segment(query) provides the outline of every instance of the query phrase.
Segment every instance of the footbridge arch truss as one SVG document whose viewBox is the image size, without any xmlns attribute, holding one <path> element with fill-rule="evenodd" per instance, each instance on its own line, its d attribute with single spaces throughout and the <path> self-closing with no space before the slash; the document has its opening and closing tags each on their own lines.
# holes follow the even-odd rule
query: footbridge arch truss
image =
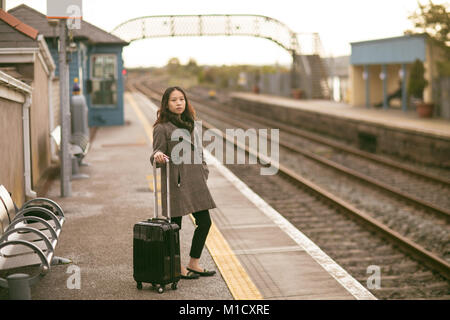
<svg viewBox="0 0 450 320">
<path fill-rule="evenodd" d="M 292 79 L 291 84 L 292 88 L 305 86 L 300 84 L 305 82 L 305 78 L 309 78 L 312 74 L 310 64 L 303 54 L 306 51 L 300 47 L 299 38 L 304 37 L 308 54 L 318 55 L 320 50 L 320 41 L 317 33 L 301 34 L 295 32 L 282 22 L 273 18 L 261 15 L 227 14 L 206 14 L 204 15 L 162 15 L 138 17 L 124 22 L 115 27 L 111 33 L 128 42 L 149 38 L 189 36 L 252 36 L 267 39 L 277 44 L 289 52 L 292 56 L 293 61 L 292 68 Z M 300 75 L 303 81 L 298 81 L 296 75 Z M 304 91 L 310 91 L 309 88 Z"/>
</svg>

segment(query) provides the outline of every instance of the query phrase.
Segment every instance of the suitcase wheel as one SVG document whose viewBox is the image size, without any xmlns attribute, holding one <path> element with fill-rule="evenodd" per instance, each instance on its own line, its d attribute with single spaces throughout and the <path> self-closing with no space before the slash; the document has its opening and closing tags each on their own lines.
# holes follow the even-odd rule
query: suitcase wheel
<svg viewBox="0 0 450 320">
<path fill-rule="evenodd" d="M 175 283 L 172 283 L 171 288 L 172 290 L 176 290 L 177 288 L 177 282 L 173 282 Z"/>
<path fill-rule="evenodd" d="M 137 282 L 137 289 L 142 290 L 142 282 Z"/>
<path fill-rule="evenodd" d="M 158 293 L 162 294 L 164 291 L 164 286 L 159 286 L 158 289 Z"/>
</svg>

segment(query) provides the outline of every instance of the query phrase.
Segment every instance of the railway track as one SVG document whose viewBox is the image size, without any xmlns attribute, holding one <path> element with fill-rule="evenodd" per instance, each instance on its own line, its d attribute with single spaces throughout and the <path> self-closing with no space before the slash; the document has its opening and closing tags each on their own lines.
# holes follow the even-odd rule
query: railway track
<svg viewBox="0 0 450 320">
<path fill-rule="evenodd" d="M 439 298 L 450 299 L 449 268 L 448 262 L 441 256 L 426 248 L 384 224 L 379 217 L 375 217 L 322 187 L 317 183 L 309 181 L 296 173 L 301 171 L 291 162 L 298 162 L 299 154 L 294 152 L 286 157 L 286 150 L 282 153 L 283 159 L 296 157 L 296 160 L 289 160 L 282 164 L 277 175 L 263 177 L 259 173 L 259 165 L 228 165 L 226 166 L 278 211 L 315 242 L 329 255 L 364 285 L 367 285 L 369 267 L 379 268 L 381 276 L 381 288 L 370 289 L 375 296 L 382 299 Z M 243 128 L 237 120 L 224 120 L 217 114 L 207 114 L 206 108 L 196 103 L 196 108 L 202 115 L 201 119 L 213 122 L 204 124 L 207 128 L 224 126 L 230 128 L 230 124 Z M 160 94 L 136 82 L 136 88 L 149 97 L 157 100 Z M 448 228 L 446 217 L 433 211 L 433 219 L 437 219 L 444 230 Z M 430 214 L 424 213 L 419 219 L 428 219 Z M 434 250 L 441 253 L 446 250 L 444 245 L 444 249 Z M 280 134 L 280 142 L 286 138 Z M 436 220 L 428 223 L 436 226 Z M 246 121 L 247 126 L 256 124 Z M 262 127 L 261 123 L 256 127 Z"/>
<path fill-rule="evenodd" d="M 252 125 L 279 128 L 285 135 L 285 140 L 289 142 L 279 141 L 284 147 L 320 162 L 343 172 L 347 172 L 351 175 L 400 196 L 406 198 L 412 202 L 448 219 L 450 215 L 450 179 L 430 174 L 417 169 L 382 157 L 341 144 L 315 134 L 290 126 L 271 121 L 267 119 L 246 113 L 235 111 L 232 115 L 246 119 L 245 123 L 240 122 L 239 125 L 245 125 L 250 120 Z M 213 102 L 208 102 L 218 109 L 221 105 Z M 207 109 L 202 109 L 203 112 L 208 113 Z M 204 103 L 205 99 L 203 99 L 200 103 Z M 212 116 L 216 115 L 209 112 Z"/>
<path fill-rule="evenodd" d="M 216 94 L 215 99 L 210 99 L 205 89 L 199 88 L 195 88 L 189 91 L 191 100 L 200 102 L 208 101 L 208 105 L 223 110 L 226 108 L 229 113 L 246 115 L 246 118 L 253 118 L 257 121 L 263 123 L 271 127 L 276 127 L 282 130 L 307 139 L 325 145 L 374 161 L 377 163 L 382 163 L 399 171 L 406 172 L 415 176 L 448 185 L 450 184 L 450 169 L 430 167 L 415 163 L 410 162 L 406 159 L 400 159 L 390 158 L 386 155 L 380 156 L 373 153 L 360 150 L 357 146 L 353 147 L 345 144 L 331 137 L 326 138 L 322 135 L 312 133 L 293 126 L 283 124 L 278 122 L 270 121 L 270 119 L 259 117 L 246 112 L 244 113 L 237 110 L 232 107 L 232 100 L 224 93 Z"/>
</svg>

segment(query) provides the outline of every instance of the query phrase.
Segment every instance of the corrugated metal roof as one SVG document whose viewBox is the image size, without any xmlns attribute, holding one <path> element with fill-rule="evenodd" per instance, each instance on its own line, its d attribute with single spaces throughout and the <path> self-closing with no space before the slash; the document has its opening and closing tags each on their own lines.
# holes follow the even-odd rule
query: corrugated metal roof
<svg viewBox="0 0 450 320">
<path fill-rule="evenodd" d="M 58 30 L 56 26 L 52 26 L 48 24 L 47 16 L 36 10 L 24 4 L 22 4 L 8 11 L 8 12 L 29 25 L 36 29 L 47 38 L 51 38 L 58 37 Z M 127 45 L 129 43 L 81 19 L 81 29 L 77 29 L 73 30 L 74 38 L 85 39 L 92 43 L 103 44 L 114 44 Z"/>
</svg>

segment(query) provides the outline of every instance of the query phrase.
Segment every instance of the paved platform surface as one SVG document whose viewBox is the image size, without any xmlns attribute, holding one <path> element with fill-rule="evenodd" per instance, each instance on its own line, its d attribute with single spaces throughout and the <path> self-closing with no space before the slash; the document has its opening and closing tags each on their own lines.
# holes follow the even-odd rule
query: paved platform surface
<svg viewBox="0 0 450 320">
<path fill-rule="evenodd" d="M 177 290 L 168 289 L 162 295 L 151 289 L 151 285 L 145 284 L 142 291 L 136 290 L 136 283 L 133 278 L 133 227 L 136 222 L 144 220 L 153 216 L 153 195 L 150 190 L 152 168 L 149 163 L 151 148 L 141 124 L 132 109 L 127 105 L 125 112 L 126 126 L 99 127 L 86 160 L 92 166 L 82 168 L 82 172 L 91 176 L 87 179 L 72 181 L 72 197 L 60 198 L 60 180 L 54 180 L 46 196 L 58 202 L 65 212 L 67 219 L 63 227 L 59 243 L 56 249 L 56 255 L 72 259 L 74 264 L 56 266 L 31 290 L 33 299 L 155 299 L 210 299 L 214 300 L 233 299 L 220 273 L 213 277 L 194 280 L 181 280 Z M 183 228 L 180 234 L 181 240 L 182 264 L 187 265 L 191 239 L 194 227 L 189 218 L 185 217 L 183 221 Z M 203 266 L 210 269 L 217 269 L 206 247 L 200 260 Z M 69 289 L 75 285 L 77 267 L 80 275 L 80 289 Z M 6 290 L 1 289 L 0 298 L 7 298 Z"/>
<path fill-rule="evenodd" d="M 126 125 L 114 127 L 100 127 L 97 132 L 86 160 L 91 166 L 82 168 L 82 173 L 88 174 L 90 178 L 72 181 L 72 197 L 60 198 L 60 179 L 52 181 L 46 196 L 58 202 L 65 212 L 67 218 L 55 255 L 72 259 L 73 264 L 56 266 L 32 289 L 32 299 L 195 299 L 230 300 L 235 299 L 374 299 L 369 292 L 328 257 L 313 243 L 269 206 L 214 158 L 207 154 L 210 171 L 208 183 L 218 208 L 211 210 L 213 224 L 201 260 L 202 266 L 219 271 L 215 276 L 196 280 L 181 280 L 177 290 L 167 289 L 164 294 L 159 294 L 147 284 L 142 291 L 137 290 L 133 277 L 132 262 L 133 225 L 138 221 L 145 220 L 153 215 L 153 198 L 150 189 L 152 169 L 149 163 L 149 156 L 151 152 L 151 128 L 155 115 L 155 106 L 142 95 L 126 93 L 125 112 Z M 181 233 L 181 261 L 186 266 L 194 227 L 190 218 L 185 216 Z M 5 299 L 7 295 L 6 290 L 0 290 L 0 298 Z"/>
<path fill-rule="evenodd" d="M 450 120 L 433 118 L 419 118 L 415 111 L 410 111 L 404 112 L 397 108 L 390 108 L 386 110 L 379 108 L 369 108 L 353 106 L 345 103 L 341 103 L 327 100 L 299 100 L 263 94 L 243 93 L 233 93 L 232 96 L 250 100 L 293 108 L 297 108 L 315 112 L 323 113 L 360 121 L 365 121 L 398 128 L 431 134 L 443 137 L 450 138 Z"/>
</svg>

